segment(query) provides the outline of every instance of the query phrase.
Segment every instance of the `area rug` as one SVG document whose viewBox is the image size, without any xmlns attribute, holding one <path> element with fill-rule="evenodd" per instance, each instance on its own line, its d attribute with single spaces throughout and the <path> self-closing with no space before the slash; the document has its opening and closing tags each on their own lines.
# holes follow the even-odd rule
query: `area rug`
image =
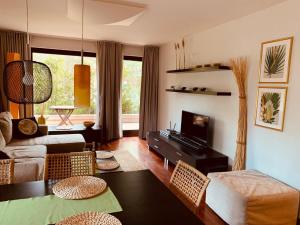
<svg viewBox="0 0 300 225">
<path fill-rule="evenodd" d="M 116 172 L 120 172 L 125 171 L 123 172 L 132 171 L 144 170 L 146 169 L 143 164 L 138 161 L 131 153 L 125 150 L 115 150 L 117 151 L 113 151 L 114 155 L 114 156 L 112 159 L 116 160 L 120 165 L 120 167 L 114 170 L 107 171 L 101 170 L 96 169 L 96 173 L 103 173 Z"/>
<path fill-rule="evenodd" d="M 114 151 L 114 156 L 119 163 L 122 170 L 126 172 L 128 171 L 132 171 L 145 170 L 146 168 L 143 164 L 138 161 L 130 152 L 122 150 L 116 150 L 118 151 Z"/>
</svg>

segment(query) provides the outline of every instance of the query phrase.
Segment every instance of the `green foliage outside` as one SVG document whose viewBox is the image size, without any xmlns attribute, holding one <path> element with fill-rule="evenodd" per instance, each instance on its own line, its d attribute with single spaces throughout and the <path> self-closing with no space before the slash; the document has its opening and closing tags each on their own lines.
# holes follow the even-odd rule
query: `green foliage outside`
<svg viewBox="0 0 300 225">
<path fill-rule="evenodd" d="M 122 94 L 122 113 L 125 114 L 139 114 L 140 98 L 141 80 L 142 62 L 136 61 L 125 60 L 123 61 Z"/>
<path fill-rule="evenodd" d="M 61 55 L 38 53 L 33 53 L 33 60 L 45 63 L 51 69 L 53 82 L 53 90 L 51 98 L 45 103 L 45 110 L 44 114 L 48 115 L 55 114 L 55 111 L 50 109 L 51 106 L 74 106 L 74 75 L 73 77 L 74 69 L 74 64 L 80 64 L 81 60 L 80 56 L 73 56 Z M 90 65 L 91 69 L 91 108 L 84 108 L 76 109 L 73 114 L 95 114 L 96 106 L 96 59 L 92 57 L 84 57 L 84 63 Z M 35 114 L 41 114 L 41 105 L 35 105 Z"/>
<path fill-rule="evenodd" d="M 74 106 L 74 64 L 80 64 L 81 60 L 79 56 L 73 56 L 37 53 L 33 53 L 33 60 L 45 63 L 51 69 L 53 81 L 53 90 L 51 98 L 45 103 L 45 108 L 44 115 L 56 115 L 55 111 L 50 109 L 51 106 Z M 139 113 L 140 92 L 142 63 L 141 62 L 124 60 L 123 66 L 122 89 L 122 114 L 135 114 Z M 92 57 L 84 57 L 84 63 L 90 65 L 91 69 L 91 108 L 84 108 L 76 109 L 72 114 L 95 114 L 96 110 L 96 84 L 97 86 L 96 77 L 96 58 Z M 39 104 L 34 105 L 35 110 L 35 114 L 40 115 L 42 106 L 43 105 Z"/>
</svg>

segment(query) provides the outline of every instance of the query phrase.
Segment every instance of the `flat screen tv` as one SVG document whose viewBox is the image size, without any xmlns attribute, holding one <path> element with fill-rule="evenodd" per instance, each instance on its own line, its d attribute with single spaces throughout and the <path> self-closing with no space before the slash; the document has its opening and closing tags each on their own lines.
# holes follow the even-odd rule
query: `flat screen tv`
<svg viewBox="0 0 300 225">
<path fill-rule="evenodd" d="M 208 145 L 209 127 L 209 122 L 210 118 L 207 116 L 193 113 L 185 111 L 182 111 L 181 132 L 182 135 L 204 145 Z"/>
</svg>

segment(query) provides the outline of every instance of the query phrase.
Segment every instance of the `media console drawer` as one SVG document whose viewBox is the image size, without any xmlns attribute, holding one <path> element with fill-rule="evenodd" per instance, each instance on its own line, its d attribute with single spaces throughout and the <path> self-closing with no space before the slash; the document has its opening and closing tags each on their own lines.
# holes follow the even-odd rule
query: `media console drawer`
<svg viewBox="0 0 300 225">
<path fill-rule="evenodd" d="M 181 160 L 189 164 L 205 174 L 212 172 L 217 172 L 226 171 L 228 167 L 228 157 L 212 149 L 201 150 L 197 152 L 179 143 L 164 136 L 161 136 L 159 132 L 149 132 L 147 135 L 147 141 L 149 148 L 153 150 L 167 159 L 173 164 L 176 165 L 179 160 Z"/>
</svg>

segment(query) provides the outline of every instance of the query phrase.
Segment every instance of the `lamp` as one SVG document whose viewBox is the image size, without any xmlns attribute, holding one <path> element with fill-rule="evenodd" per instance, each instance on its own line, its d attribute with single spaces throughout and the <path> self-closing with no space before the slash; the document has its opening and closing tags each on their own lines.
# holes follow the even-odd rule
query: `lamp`
<svg viewBox="0 0 300 225">
<path fill-rule="evenodd" d="M 19 53 L 15 52 L 8 52 L 6 56 L 6 63 L 9 63 L 13 61 L 19 61 L 20 59 L 21 58 Z"/>
<path fill-rule="evenodd" d="M 84 0 L 82 0 L 82 27 L 81 48 L 81 64 L 78 64 L 74 65 L 74 106 L 77 107 L 90 107 L 90 66 L 88 65 L 84 65 L 83 60 L 83 30 L 84 4 Z"/>
<path fill-rule="evenodd" d="M 14 103 L 21 104 L 25 104 L 24 110 L 24 114 L 26 118 L 26 104 L 39 104 L 44 102 L 48 100 L 52 93 L 52 75 L 50 70 L 48 66 L 42 63 L 37 62 L 30 60 L 19 60 L 10 62 L 4 67 L 3 80 L 4 92 L 8 100 Z M 26 46 L 27 50 L 28 58 L 30 58 L 29 52 L 29 43 L 28 20 L 28 0 L 26 0 L 27 26 L 27 44 Z M 9 60 L 17 58 L 16 53 L 8 53 L 7 59 Z"/>
</svg>

